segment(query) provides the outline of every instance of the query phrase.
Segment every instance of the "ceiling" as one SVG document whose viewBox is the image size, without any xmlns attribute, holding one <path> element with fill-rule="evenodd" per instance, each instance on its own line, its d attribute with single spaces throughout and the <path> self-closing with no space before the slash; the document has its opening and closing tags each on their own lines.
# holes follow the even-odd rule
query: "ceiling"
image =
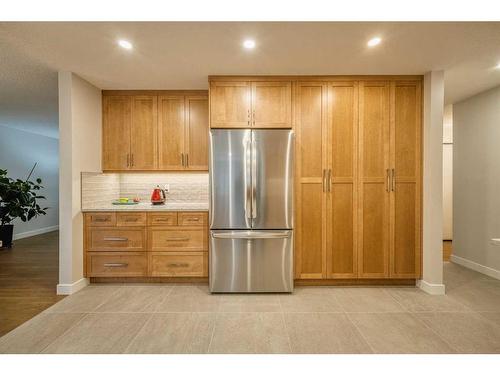
<svg viewBox="0 0 500 375">
<path fill-rule="evenodd" d="M 244 74 L 305 75 L 372 74 L 422 74 L 429 70 L 445 70 L 445 103 L 453 103 L 500 84 L 500 69 L 493 69 L 500 61 L 500 22 L 478 23 L 471 22 L 449 23 L 314 22 L 195 22 L 158 22 L 154 23 L 128 22 L 78 22 L 46 23 L 19 22 L 0 24 L 0 124 L 57 136 L 57 70 L 71 70 L 101 89 L 207 89 L 207 75 Z M 244 38 L 254 38 L 258 46 L 251 51 L 241 49 L 241 44 Z M 134 49 L 130 51 L 120 48 L 116 42 L 120 37 L 133 43 Z M 374 48 L 367 48 L 366 42 L 374 36 L 380 36 L 383 42 Z"/>
</svg>

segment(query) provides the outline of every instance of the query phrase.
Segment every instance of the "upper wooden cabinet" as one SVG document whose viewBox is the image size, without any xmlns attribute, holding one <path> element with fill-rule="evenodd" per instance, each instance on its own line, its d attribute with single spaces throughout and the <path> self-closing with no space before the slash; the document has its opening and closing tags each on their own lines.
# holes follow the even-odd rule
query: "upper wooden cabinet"
<svg viewBox="0 0 500 375">
<path fill-rule="evenodd" d="M 292 81 L 284 81 L 262 80 L 257 81 L 235 80 L 228 81 L 220 80 L 212 80 L 210 86 L 210 123 L 212 128 L 292 128 Z"/>
<path fill-rule="evenodd" d="M 195 91 L 171 92 L 129 91 L 119 92 L 103 92 L 103 147 L 102 170 L 107 171 L 126 171 L 139 170 L 143 171 L 194 170 L 208 170 L 208 96 L 205 92 Z"/>
</svg>

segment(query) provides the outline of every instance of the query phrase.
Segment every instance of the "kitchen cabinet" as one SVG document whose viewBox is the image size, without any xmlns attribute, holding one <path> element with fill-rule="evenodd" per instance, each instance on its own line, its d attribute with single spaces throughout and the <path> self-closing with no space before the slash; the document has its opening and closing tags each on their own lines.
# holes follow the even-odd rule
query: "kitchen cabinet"
<svg viewBox="0 0 500 375">
<path fill-rule="evenodd" d="M 168 171 L 172 170 L 179 171 L 189 170 L 202 171 L 208 170 L 208 97 L 206 93 L 201 91 L 158 91 L 104 91 L 103 96 L 103 150 L 102 165 L 103 171 Z"/>
<path fill-rule="evenodd" d="M 292 128 L 292 82 L 287 80 L 276 80 L 270 79 L 254 81 L 240 80 L 225 80 L 211 79 L 210 86 L 210 127 L 215 128 Z"/>
<path fill-rule="evenodd" d="M 85 273 L 86 277 L 208 277 L 208 212 L 138 212 L 124 211 L 122 212 L 88 212 L 84 214 L 84 241 Z"/>
<path fill-rule="evenodd" d="M 296 212 L 295 279 L 327 280 L 418 279 L 421 273 L 421 143 L 422 111 L 421 82 L 420 78 L 352 79 L 343 80 L 325 77 L 324 80 L 305 81 L 299 80 L 295 83 L 294 94 L 295 129 L 296 139 L 295 192 Z"/>
</svg>

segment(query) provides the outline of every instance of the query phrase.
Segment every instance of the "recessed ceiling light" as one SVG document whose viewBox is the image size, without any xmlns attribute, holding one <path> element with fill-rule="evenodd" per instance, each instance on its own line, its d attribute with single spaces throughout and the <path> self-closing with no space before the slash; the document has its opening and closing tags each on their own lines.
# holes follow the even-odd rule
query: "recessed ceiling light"
<svg viewBox="0 0 500 375">
<path fill-rule="evenodd" d="M 375 37 L 371 39 L 370 39 L 367 44 L 369 47 L 373 47 L 379 44 L 380 44 L 381 40 L 381 38 L 379 37 Z"/>
<path fill-rule="evenodd" d="M 498 63 L 495 67 L 496 69 L 500 69 L 500 63 Z"/>
<path fill-rule="evenodd" d="M 125 49 L 130 50 L 134 47 L 133 46 L 129 41 L 125 40 L 119 40 L 118 42 L 119 46 Z"/>
<path fill-rule="evenodd" d="M 250 39 L 248 39 L 243 42 L 243 47 L 246 49 L 254 49 L 256 45 L 255 41 Z"/>
</svg>

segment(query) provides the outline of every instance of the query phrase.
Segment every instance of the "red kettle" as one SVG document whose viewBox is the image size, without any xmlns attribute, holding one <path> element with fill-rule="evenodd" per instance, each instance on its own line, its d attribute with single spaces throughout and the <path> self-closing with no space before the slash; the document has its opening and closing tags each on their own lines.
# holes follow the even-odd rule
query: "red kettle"
<svg viewBox="0 0 500 375">
<path fill-rule="evenodd" d="M 157 205 L 164 204 L 166 199 L 166 195 L 164 190 L 159 187 L 159 185 L 157 185 L 157 186 L 153 191 L 151 197 L 151 202 L 153 205 Z"/>
</svg>

